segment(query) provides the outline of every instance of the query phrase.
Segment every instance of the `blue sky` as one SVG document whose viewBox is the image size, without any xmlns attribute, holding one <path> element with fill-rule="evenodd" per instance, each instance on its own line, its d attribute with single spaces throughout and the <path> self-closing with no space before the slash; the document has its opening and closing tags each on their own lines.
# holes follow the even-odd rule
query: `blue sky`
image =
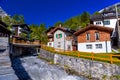
<svg viewBox="0 0 120 80">
<path fill-rule="evenodd" d="M 42 23 L 46 24 L 46 26 L 53 26 L 55 22 L 60 21 L 62 21 L 63 22 L 71 17 L 81 14 L 83 11 L 87 11 L 91 14 L 95 12 L 96 11 L 98 11 L 103 8 L 118 2 L 120 2 L 119 0 L 0 0 L 0 5 L 8 14 L 12 16 L 12 15 L 17 14 L 22 14 L 25 18 L 26 23 L 29 24 L 38 24 L 38 25 Z"/>
</svg>

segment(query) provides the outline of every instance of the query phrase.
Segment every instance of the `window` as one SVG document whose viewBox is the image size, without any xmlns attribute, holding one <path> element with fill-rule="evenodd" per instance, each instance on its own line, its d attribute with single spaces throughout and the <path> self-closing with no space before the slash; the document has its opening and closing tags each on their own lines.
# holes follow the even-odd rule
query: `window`
<svg viewBox="0 0 120 80">
<path fill-rule="evenodd" d="M 58 44 L 61 44 L 61 42 L 58 42 Z"/>
<path fill-rule="evenodd" d="M 101 21 L 97 21 L 96 24 L 97 25 L 101 24 Z"/>
<path fill-rule="evenodd" d="M 90 34 L 88 33 L 86 33 L 86 40 L 90 40 Z"/>
<path fill-rule="evenodd" d="M 102 44 L 96 44 L 96 49 L 101 49 L 102 48 Z"/>
<path fill-rule="evenodd" d="M 106 25 L 110 25 L 110 21 L 108 20 L 102 22 L 104 23 L 102 24 Z"/>
<path fill-rule="evenodd" d="M 53 44 L 49 43 L 50 46 Z"/>
<path fill-rule="evenodd" d="M 56 37 L 57 39 L 62 38 L 62 34 L 56 34 Z"/>
<path fill-rule="evenodd" d="M 58 42 L 58 48 L 61 47 L 61 42 Z"/>
<path fill-rule="evenodd" d="M 88 45 L 86 45 L 86 49 L 92 49 L 92 45 L 90 44 Z"/>
<path fill-rule="evenodd" d="M 99 40 L 99 32 L 95 32 L 95 39 L 98 40 Z"/>
<path fill-rule="evenodd" d="M 71 48 L 71 46 L 69 45 L 67 45 L 67 50 L 70 50 Z"/>
<path fill-rule="evenodd" d="M 58 45 L 58 48 L 62 47 L 60 46 L 62 45 Z"/>
</svg>

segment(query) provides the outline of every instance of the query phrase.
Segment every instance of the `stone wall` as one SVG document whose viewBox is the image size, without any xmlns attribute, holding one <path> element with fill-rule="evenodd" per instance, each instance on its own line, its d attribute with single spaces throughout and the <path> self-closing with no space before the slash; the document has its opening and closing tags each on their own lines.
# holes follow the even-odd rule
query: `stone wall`
<svg viewBox="0 0 120 80">
<path fill-rule="evenodd" d="M 38 53 L 41 57 L 52 60 L 54 60 L 54 58 L 55 54 L 45 50 L 41 49 L 40 48 L 40 53 Z"/>
<path fill-rule="evenodd" d="M 8 37 L 0 37 L 0 50 L 7 49 L 8 45 L 9 47 Z"/>
<path fill-rule="evenodd" d="M 71 69 L 75 71 L 81 75 L 88 76 L 94 78 L 98 78 L 100 80 L 104 80 L 102 79 L 109 80 L 120 80 L 120 66 L 119 66 L 112 64 L 102 62 L 89 60 L 80 58 L 78 58 L 67 56 L 56 54 L 51 53 L 42 49 L 41 48 L 40 54 L 42 57 L 47 58 L 54 59 L 54 63 L 56 64 L 60 64 L 62 66 L 67 66 Z M 113 76 L 115 77 L 112 77 Z"/>
</svg>

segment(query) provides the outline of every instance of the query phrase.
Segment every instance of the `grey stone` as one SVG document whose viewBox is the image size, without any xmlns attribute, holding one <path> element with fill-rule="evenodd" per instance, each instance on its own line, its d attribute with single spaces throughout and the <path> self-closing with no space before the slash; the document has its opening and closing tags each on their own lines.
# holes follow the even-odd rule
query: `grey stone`
<svg viewBox="0 0 120 80">
<path fill-rule="evenodd" d="M 14 74 L 14 70 L 10 67 L 6 68 L 0 69 L 0 75 L 13 74 Z"/>
<path fill-rule="evenodd" d="M 0 80 L 19 80 L 17 76 L 14 74 L 9 74 L 5 75 L 0 75 Z"/>
</svg>

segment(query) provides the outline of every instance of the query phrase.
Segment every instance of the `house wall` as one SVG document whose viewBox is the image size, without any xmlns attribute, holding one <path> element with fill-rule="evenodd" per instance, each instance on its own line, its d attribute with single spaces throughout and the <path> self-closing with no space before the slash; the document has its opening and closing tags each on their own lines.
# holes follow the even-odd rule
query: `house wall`
<svg viewBox="0 0 120 80">
<path fill-rule="evenodd" d="M 110 25 L 103 25 L 103 21 L 101 20 L 101 22 L 100 20 L 101 24 L 97 24 L 95 23 L 99 21 L 96 21 L 92 22 L 95 24 L 93 25 L 103 26 L 108 27 L 115 28 L 116 26 L 117 19 L 104 19 L 104 21 L 109 20 L 110 20 Z"/>
<path fill-rule="evenodd" d="M 49 42 L 48 41 L 47 46 L 52 47 L 54 47 L 54 42 Z M 50 46 L 50 44 L 51 44 L 51 45 Z"/>
<path fill-rule="evenodd" d="M 112 52 L 111 47 L 111 42 L 109 41 L 104 41 L 100 42 L 94 42 L 82 43 L 78 43 L 78 51 L 85 52 L 90 52 L 99 53 Z M 96 44 L 102 44 L 102 48 L 101 49 L 97 49 L 96 46 Z M 92 49 L 88 49 L 87 50 L 86 45 L 88 45 L 91 44 L 92 45 Z"/>
<path fill-rule="evenodd" d="M 21 32 L 20 29 L 22 28 L 18 27 L 18 37 Z"/>
<path fill-rule="evenodd" d="M 66 40 L 66 36 L 71 33 L 64 33 L 63 31 L 59 30 L 57 30 L 54 34 L 54 48 L 59 49 L 60 49 L 64 50 L 64 47 L 66 51 L 67 49 L 68 51 L 68 46 L 70 46 L 70 50 L 73 50 L 72 45 L 72 40 Z M 56 38 L 56 34 L 62 34 L 62 38 L 58 38 L 60 39 Z M 59 48 L 58 45 L 60 45 L 60 46 Z M 60 41 L 60 44 L 59 43 Z"/>
<path fill-rule="evenodd" d="M 97 53 L 106 52 L 111 52 L 111 46 L 110 33 L 105 32 L 96 30 L 89 30 L 83 33 L 78 36 L 78 51 L 87 52 L 93 52 Z M 95 40 L 95 32 L 99 32 L 99 37 L 100 39 L 99 40 Z M 89 32 L 90 34 L 90 39 L 88 42 L 86 39 L 86 33 Z M 96 44 L 102 44 L 102 48 L 96 49 Z M 88 49 L 87 50 L 86 45 L 90 44 L 92 45 L 92 49 Z"/>
<path fill-rule="evenodd" d="M 63 31 L 59 30 L 57 30 L 54 34 L 54 48 L 60 49 L 64 49 L 64 42 L 65 38 L 64 37 L 66 36 Z M 56 36 L 56 34 L 62 34 L 62 38 L 57 39 Z M 59 48 L 58 45 L 60 45 L 60 46 Z M 59 43 L 60 41 L 60 44 Z"/>
<path fill-rule="evenodd" d="M 79 35 L 78 35 L 77 39 L 78 37 L 78 43 L 91 42 L 97 42 L 102 41 L 106 41 L 104 40 L 110 41 L 110 33 L 105 32 L 96 30 L 89 30 L 85 32 Z M 99 40 L 96 41 L 95 38 L 95 32 L 99 32 L 100 40 L 98 41 Z M 90 33 L 90 41 L 87 41 L 86 38 L 86 33 L 90 32 L 88 33 Z"/>
<path fill-rule="evenodd" d="M 68 32 L 66 32 L 66 36 L 65 37 L 66 39 L 65 40 L 66 46 L 65 44 L 66 48 L 65 46 L 66 50 L 68 50 L 68 46 L 70 46 L 70 50 L 73 50 L 72 43 L 72 39 L 66 40 L 67 38 L 66 37 L 68 36 L 72 36 L 74 38 L 73 34 Z"/>
</svg>

